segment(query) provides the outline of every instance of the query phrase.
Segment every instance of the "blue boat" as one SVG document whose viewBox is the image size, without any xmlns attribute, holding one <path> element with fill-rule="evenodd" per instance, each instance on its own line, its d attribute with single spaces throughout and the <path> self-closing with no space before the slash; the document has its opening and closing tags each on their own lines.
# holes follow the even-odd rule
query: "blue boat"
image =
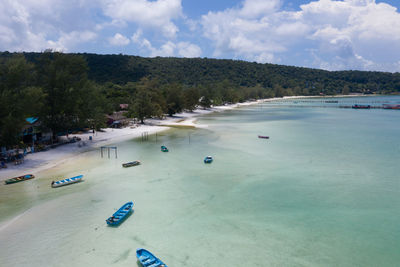
<svg viewBox="0 0 400 267">
<path fill-rule="evenodd" d="M 131 213 L 133 205 L 133 202 L 129 202 L 125 204 L 117 211 L 110 217 L 106 220 L 107 224 L 112 226 L 116 226 L 118 225 Z"/>
<path fill-rule="evenodd" d="M 206 158 L 205 156 L 204 163 L 212 163 L 213 161 L 213 160 L 212 156 L 207 156 Z"/>
<path fill-rule="evenodd" d="M 70 184 L 75 183 L 82 181 L 83 175 L 78 175 L 80 176 L 77 176 L 61 180 L 54 182 L 56 181 L 52 181 L 51 186 L 53 188 L 62 186 Z"/>
<path fill-rule="evenodd" d="M 137 249 L 136 254 L 137 257 L 142 266 L 147 267 L 166 267 L 168 266 L 159 259 L 152 254 L 152 253 L 145 249 L 141 248 L 142 249 Z"/>
<path fill-rule="evenodd" d="M 167 147 L 165 146 L 161 146 L 161 151 L 164 152 L 168 152 L 169 151 Z"/>
</svg>

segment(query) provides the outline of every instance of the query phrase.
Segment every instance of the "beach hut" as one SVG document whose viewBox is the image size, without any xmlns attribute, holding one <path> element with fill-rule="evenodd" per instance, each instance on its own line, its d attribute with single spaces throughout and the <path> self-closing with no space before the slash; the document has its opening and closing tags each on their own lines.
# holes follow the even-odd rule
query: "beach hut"
<svg viewBox="0 0 400 267">
<path fill-rule="evenodd" d="M 107 125 L 110 127 L 115 128 L 119 128 L 129 123 L 129 119 L 124 115 L 126 112 L 127 111 L 118 111 L 120 112 L 115 112 L 110 115 L 107 115 Z"/>
</svg>

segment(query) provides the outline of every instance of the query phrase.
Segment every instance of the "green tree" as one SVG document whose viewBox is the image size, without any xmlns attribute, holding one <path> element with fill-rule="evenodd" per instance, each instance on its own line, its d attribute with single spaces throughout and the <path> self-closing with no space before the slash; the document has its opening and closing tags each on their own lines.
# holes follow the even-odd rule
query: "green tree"
<svg viewBox="0 0 400 267">
<path fill-rule="evenodd" d="M 4 59 L 0 63 L 0 146 L 12 146 L 19 143 L 22 128 L 26 123 L 25 118 L 32 116 L 38 116 L 41 106 L 42 108 L 44 94 L 41 88 L 32 86 L 35 79 L 35 73 L 33 64 L 27 62 L 25 58 L 22 54 L 16 54 L 11 57 Z"/>
<path fill-rule="evenodd" d="M 192 87 L 185 89 L 183 93 L 184 103 L 184 108 L 191 112 L 195 109 L 199 103 L 199 97 L 200 99 L 199 91 L 198 89 L 194 87 Z"/>
<path fill-rule="evenodd" d="M 173 83 L 166 87 L 165 93 L 166 97 L 167 113 L 171 116 L 176 113 L 182 112 L 182 111 L 184 107 L 184 98 L 182 92 L 182 86 L 176 83 Z"/>
<path fill-rule="evenodd" d="M 43 112 L 41 117 L 45 125 L 53 131 L 53 138 L 58 133 L 81 127 L 87 124 L 88 114 L 80 111 L 87 105 L 85 97 L 88 95 L 87 91 L 90 91 L 91 87 L 87 78 L 87 64 L 83 57 L 74 55 L 74 56 L 58 53 L 44 53 L 39 62 L 39 67 L 40 77 L 43 82 L 43 86 L 46 97 Z"/>
<path fill-rule="evenodd" d="M 129 112 L 128 114 L 137 118 L 141 121 L 142 125 L 144 123 L 144 119 L 154 117 L 152 116 L 159 117 L 163 117 L 163 110 L 160 104 L 159 92 L 154 90 L 154 83 L 147 78 L 143 78 L 140 83 L 136 88 L 136 92 L 130 106 Z"/>
</svg>

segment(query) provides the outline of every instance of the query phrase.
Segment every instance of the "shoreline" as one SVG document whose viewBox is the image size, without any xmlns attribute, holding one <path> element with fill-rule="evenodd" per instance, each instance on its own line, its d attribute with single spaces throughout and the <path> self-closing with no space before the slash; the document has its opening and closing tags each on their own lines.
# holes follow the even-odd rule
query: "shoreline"
<svg viewBox="0 0 400 267">
<path fill-rule="evenodd" d="M 67 161 L 80 154 L 95 150 L 102 146 L 113 143 L 119 143 L 131 139 L 140 137 L 146 131 L 149 135 L 168 130 L 173 127 L 206 127 L 206 125 L 201 126 L 196 124 L 196 117 L 207 114 L 224 111 L 251 105 L 285 99 L 291 99 L 324 97 L 346 97 L 354 95 L 337 95 L 335 96 L 289 96 L 281 98 L 271 98 L 245 102 L 213 107 L 206 109 L 197 109 L 192 112 L 185 112 L 179 113 L 165 119 L 147 119 L 144 124 L 134 128 L 129 127 L 121 128 L 105 128 L 100 131 L 93 133 L 74 134 L 69 136 L 80 137 L 85 144 L 81 146 L 79 142 L 64 145 L 45 151 L 37 152 L 26 156 L 23 164 L 17 165 L 13 165 L 9 164 L 7 168 L 0 170 L 0 183 L 10 178 L 30 173 L 35 174 L 51 169 Z M 88 139 L 92 136 L 92 140 Z"/>
</svg>

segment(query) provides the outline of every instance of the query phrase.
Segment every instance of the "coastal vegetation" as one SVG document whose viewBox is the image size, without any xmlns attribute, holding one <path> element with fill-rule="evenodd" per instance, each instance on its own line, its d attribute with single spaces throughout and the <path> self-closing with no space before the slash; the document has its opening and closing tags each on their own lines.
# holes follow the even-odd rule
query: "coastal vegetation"
<svg viewBox="0 0 400 267">
<path fill-rule="evenodd" d="M 25 125 L 28 117 L 40 118 L 40 127 L 51 131 L 54 137 L 58 134 L 65 134 L 72 130 L 85 128 L 98 129 L 105 126 L 106 115 L 121 110 L 120 104 L 127 104 L 126 115 L 137 119 L 142 122 L 147 118 L 174 114 L 186 110 L 192 111 L 197 107 L 207 108 L 211 106 L 264 98 L 298 95 L 328 95 L 358 93 L 367 93 L 392 94 L 400 92 L 400 73 L 365 72 L 361 71 L 332 71 L 232 60 L 224 60 L 201 58 L 148 58 L 120 55 L 70 54 L 47 51 L 43 53 L 0 53 L 0 146 L 8 146 L 21 145 L 21 132 Z"/>
</svg>

